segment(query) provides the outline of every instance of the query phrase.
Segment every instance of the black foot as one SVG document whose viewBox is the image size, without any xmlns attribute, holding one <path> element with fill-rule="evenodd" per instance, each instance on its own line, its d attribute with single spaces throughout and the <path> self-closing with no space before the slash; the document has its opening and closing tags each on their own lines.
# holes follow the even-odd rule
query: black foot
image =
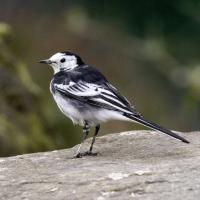
<svg viewBox="0 0 200 200">
<path fill-rule="evenodd" d="M 94 153 L 90 151 L 86 151 L 86 152 L 76 154 L 73 158 L 80 158 L 84 156 L 97 156 L 97 153 Z"/>
</svg>

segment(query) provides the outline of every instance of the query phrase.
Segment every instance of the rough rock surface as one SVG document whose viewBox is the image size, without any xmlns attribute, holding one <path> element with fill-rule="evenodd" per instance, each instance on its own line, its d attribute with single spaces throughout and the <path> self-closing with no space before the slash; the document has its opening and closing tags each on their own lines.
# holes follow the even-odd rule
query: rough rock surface
<svg viewBox="0 0 200 200">
<path fill-rule="evenodd" d="M 116 199 L 123 200 L 130 199 L 167 200 L 192 199 L 190 200 L 200 199 L 200 139 L 199 132 L 186 133 L 180 134 L 185 136 L 191 143 L 187 144 L 177 141 L 172 138 L 153 131 L 135 131 L 112 134 L 98 138 L 94 150 L 100 153 L 96 156 L 89 156 L 77 159 L 72 159 L 72 156 L 77 147 L 70 149 L 48 152 L 23 155 L 6 158 L 0 158 L 0 200 L 7 200 L 11 199 L 16 200 L 26 199 L 27 200 L 49 200 L 53 199 L 60 200 L 71 200 L 75 199 L 88 200 L 103 200 Z M 83 150 L 88 147 L 91 140 L 91 138 L 85 142 Z"/>
</svg>

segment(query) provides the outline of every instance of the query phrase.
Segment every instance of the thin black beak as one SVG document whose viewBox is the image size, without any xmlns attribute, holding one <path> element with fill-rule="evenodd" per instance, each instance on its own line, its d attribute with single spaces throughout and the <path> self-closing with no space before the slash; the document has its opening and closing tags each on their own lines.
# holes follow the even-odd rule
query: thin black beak
<svg viewBox="0 0 200 200">
<path fill-rule="evenodd" d="M 39 63 L 46 64 L 51 64 L 52 62 L 48 59 L 44 59 L 46 60 L 40 60 Z"/>
</svg>

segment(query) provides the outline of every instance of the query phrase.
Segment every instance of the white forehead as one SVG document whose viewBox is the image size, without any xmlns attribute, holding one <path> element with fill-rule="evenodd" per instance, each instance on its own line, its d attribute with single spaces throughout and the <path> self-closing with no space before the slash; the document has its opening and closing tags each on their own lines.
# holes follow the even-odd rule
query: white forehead
<svg viewBox="0 0 200 200">
<path fill-rule="evenodd" d="M 58 60 L 64 57 L 68 60 L 76 59 L 77 58 L 73 55 L 67 55 L 64 53 L 59 53 L 61 52 L 57 53 L 50 57 L 50 60 Z"/>
<path fill-rule="evenodd" d="M 64 56 L 64 54 L 62 53 L 57 53 L 50 57 L 51 60 L 56 60 Z"/>
</svg>

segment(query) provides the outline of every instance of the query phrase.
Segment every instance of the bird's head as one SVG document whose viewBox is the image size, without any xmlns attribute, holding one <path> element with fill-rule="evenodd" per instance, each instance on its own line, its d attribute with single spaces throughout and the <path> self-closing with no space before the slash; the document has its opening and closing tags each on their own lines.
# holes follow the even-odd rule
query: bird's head
<svg viewBox="0 0 200 200">
<path fill-rule="evenodd" d="M 84 63 L 81 58 L 77 55 L 73 53 L 69 52 L 60 52 L 53 55 L 48 59 L 42 60 L 38 62 L 40 63 L 47 64 L 51 66 L 53 68 L 54 72 L 55 73 L 56 73 L 63 70 L 64 71 L 68 71 L 73 69 L 79 66 L 84 64 Z"/>
</svg>

